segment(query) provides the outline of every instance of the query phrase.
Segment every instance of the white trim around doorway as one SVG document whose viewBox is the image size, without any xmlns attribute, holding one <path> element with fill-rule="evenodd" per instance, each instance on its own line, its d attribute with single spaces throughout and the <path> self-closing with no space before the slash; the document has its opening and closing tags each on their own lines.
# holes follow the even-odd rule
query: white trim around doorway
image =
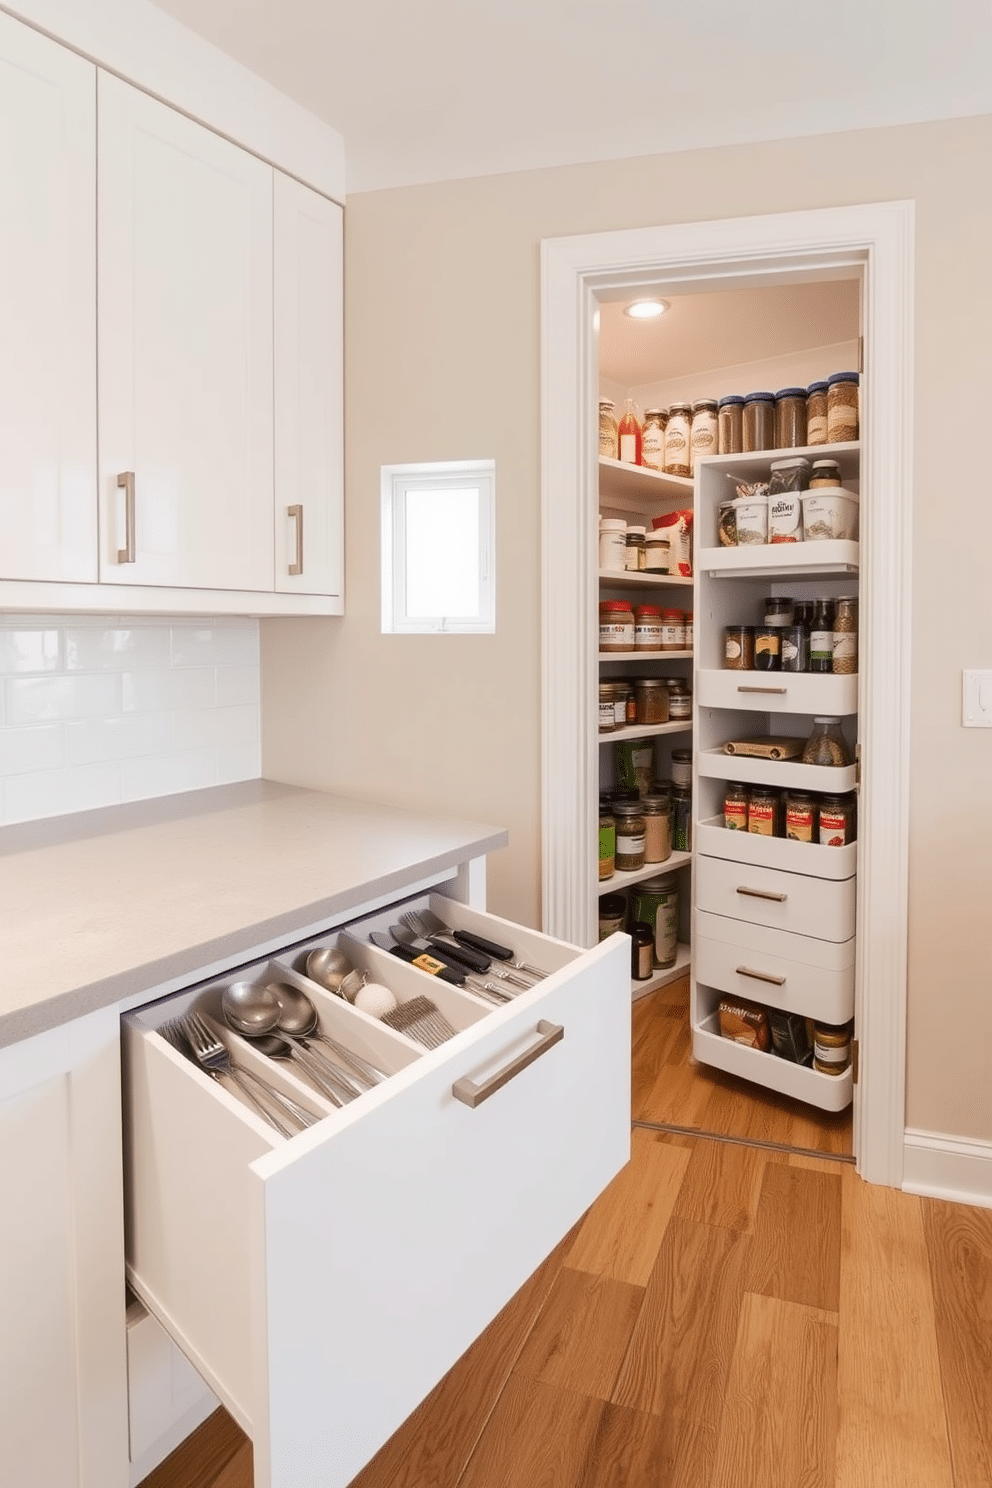
<svg viewBox="0 0 992 1488">
<path fill-rule="evenodd" d="M 860 612 L 860 706 L 861 766 L 856 1025 L 861 1064 L 855 1098 L 854 1147 L 858 1170 L 867 1181 L 898 1187 L 903 1183 L 905 1119 L 913 402 L 914 204 L 900 201 L 794 213 L 662 226 L 545 240 L 542 244 L 542 359 L 543 731 L 542 736 L 543 922 L 546 932 L 582 945 L 595 939 L 598 754 L 596 695 L 597 493 L 597 298 L 648 284 L 711 281 L 713 288 L 748 287 L 825 274 L 856 264 L 863 272 L 866 357 L 862 377 L 869 426 L 862 429 L 862 483 L 871 495 L 862 512 L 861 571 L 867 582 Z"/>
</svg>

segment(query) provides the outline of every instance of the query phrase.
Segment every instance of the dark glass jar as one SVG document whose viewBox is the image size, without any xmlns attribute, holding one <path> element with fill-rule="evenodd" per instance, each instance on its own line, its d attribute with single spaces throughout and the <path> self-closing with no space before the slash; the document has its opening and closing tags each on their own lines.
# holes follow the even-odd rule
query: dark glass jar
<svg viewBox="0 0 992 1488">
<path fill-rule="evenodd" d="M 654 948 L 655 936 L 653 927 L 645 922 L 635 921 L 631 927 L 631 974 L 633 980 L 649 980 L 654 972 Z"/>
<path fill-rule="evenodd" d="M 749 452 L 766 450 L 775 448 L 775 393 L 768 391 L 759 391 L 747 394 L 744 399 L 743 412 L 743 452 Z"/>
<path fill-rule="evenodd" d="M 828 673 L 832 672 L 834 615 L 833 600 L 820 598 L 814 601 L 814 607 L 810 627 L 810 657 L 809 670 L 814 673 Z"/>
<path fill-rule="evenodd" d="M 599 898 L 599 940 L 602 941 L 615 932 L 622 932 L 625 928 L 627 912 L 627 901 L 624 894 L 607 894 Z"/>
<path fill-rule="evenodd" d="M 738 395 L 726 395 L 718 400 L 718 453 L 723 454 L 732 454 L 741 453 L 743 449 L 743 412 L 744 398 Z"/>
<path fill-rule="evenodd" d="M 781 628 L 781 645 L 780 670 L 790 672 L 803 672 L 809 670 L 809 630 L 801 623 L 794 623 Z"/>
<path fill-rule="evenodd" d="M 782 626 L 765 622 L 755 627 L 754 669 L 763 672 L 779 671 L 781 666 L 781 644 Z"/>
<path fill-rule="evenodd" d="M 775 396 L 775 409 L 776 447 L 782 449 L 788 448 L 805 447 L 807 440 L 807 390 L 802 387 L 787 387 L 778 391 Z"/>
<path fill-rule="evenodd" d="M 814 446 L 827 443 L 827 381 L 816 381 L 807 388 L 807 446 Z"/>
<path fill-rule="evenodd" d="M 673 785 L 671 794 L 672 798 L 672 846 L 674 851 L 691 852 L 691 788 Z"/>
<path fill-rule="evenodd" d="M 616 830 L 615 819 L 611 810 L 601 804 L 599 814 L 599 880 L 603 881 L 613 877 L 615 870 Z"/>
</svg>

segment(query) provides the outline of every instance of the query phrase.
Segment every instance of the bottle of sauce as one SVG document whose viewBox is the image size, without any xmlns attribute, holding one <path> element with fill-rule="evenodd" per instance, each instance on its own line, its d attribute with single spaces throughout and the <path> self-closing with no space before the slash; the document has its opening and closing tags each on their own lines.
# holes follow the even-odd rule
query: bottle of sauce
<svg viewBox="0 0 992 1488">
<path fill-rule="evenodd" d="M 633 399 L 627 398 L 625 410 L 618 424 L 618 452 L 620 461 L 637 465 L 642 464 L 642 427 L 636 413 Z"/>
<path fill-rule="evenodd" d="M 834 606 L 830 599 L 817 599 L 814 603 L 814 607 L 810 630 L 810 655 L 809 670 L 814 673 L 830 673 L 832 669 L 833 654 Z"/>
</svg>

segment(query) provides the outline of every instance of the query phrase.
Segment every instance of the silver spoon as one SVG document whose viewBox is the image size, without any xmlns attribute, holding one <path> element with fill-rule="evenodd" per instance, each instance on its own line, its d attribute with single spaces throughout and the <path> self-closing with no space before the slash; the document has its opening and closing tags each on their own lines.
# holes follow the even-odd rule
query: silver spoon
<svg viewBox="0 0 992 1488">
<path fill-rule="evenodd" d="M 319 985 L 334 993 L 340 993 L 341 983 L 351 970 L 351 964 L 341 952 L 332 947 L 317 947 L 309 953 L 306 960 L 306 975 Z"/>
<path fill-rule="evenodd" d="M 274 1033 L 279 1024 L 281 1014 L 279 1000 L 269 985 L 239 981 L 229 985 L 222 994 L 222 1011 L 230 1026 L 248 1038 L 256 1039 L 262 1035 Z M 296 1037 L 290 1046 L 294 1055 L 322 1092 L 338 1106 L 344 1104 L 338 1089 L 332 1086 L 318 1059 L 309 1049 L 304 1039 Z M 353 1098 L 357 1091 L 349 1086 L 345 1099 Z"/>
<path fill-rule="evenodd" d="M 278 1029 L 289 1037 L 308 1036 L 325 1044 L 354 1066 L 356 1073 L 367 1087 L 376 1084 L 386 1077 L 384 1072 L 369 1064 L 343 1045 L 326 1035 L 319 1027 L 317 1008 L 311 999 L 300 989 L 288 983 L 268 983 L 269 988 L 275 993 L 280 1009 Z M 336 1074 L 353 1089 L 355 1094 L 360 1094 L 361 1090 L 351 1085 L 352 1076 L 333 1061 L 327 1061 Z"/>
<path fill-rule="evenodd" d="M 299 1062 L 331 1102 L 338 1107 L 342 1107 L 345 1103 L 338 1095 L 324 1085 L 301 1057 L 298 1051 L 289 1040 L 284 1039 L 273 1033 L 251 1035 L 251 1043 L 269 1058 Z"/>
</svg>

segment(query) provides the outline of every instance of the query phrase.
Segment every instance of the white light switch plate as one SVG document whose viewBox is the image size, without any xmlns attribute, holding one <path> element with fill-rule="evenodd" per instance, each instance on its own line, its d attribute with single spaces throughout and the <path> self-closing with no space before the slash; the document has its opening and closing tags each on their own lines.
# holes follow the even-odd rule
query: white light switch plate
<svg viewBox="0 0 992 1488">
<path fill-rule="evenodd" d="M 965 669 L 963 673 L 962 708 L 962 724 L 966 727 L 992 727 L 992 670 Z"/>
</svg>

